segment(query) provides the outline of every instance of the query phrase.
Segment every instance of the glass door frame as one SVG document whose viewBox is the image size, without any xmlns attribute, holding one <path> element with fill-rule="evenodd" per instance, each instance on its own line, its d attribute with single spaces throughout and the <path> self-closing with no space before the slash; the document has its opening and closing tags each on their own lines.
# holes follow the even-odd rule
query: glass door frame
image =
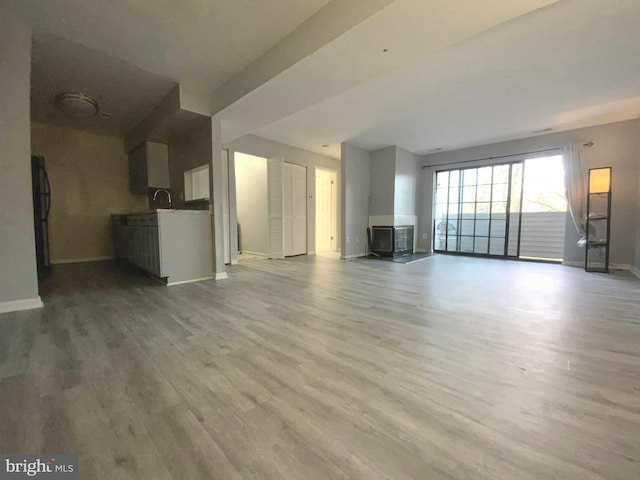
<svg viewBox="0 0 640 480">
<path fill-rule="evenodd" d="M 512 161 L 436 170 L 433 175 L 433 207 L 432 212 L 433 218 L 432 247 L 434 252 L 439 253 L 508 259 L 519 259 L 520 254 L 525 175 L 525 162 L 528 158 L 519 158 Z M 462 202 L 464 171 L 478 169 L 491 167 L 491 180 L 490 187 L 488 228 L 487 241 L 487 249 L 486 253 L 475 252 L 478 202 L 477 193 L 478 179 L 476 174 L 476 195 L 474 201 L 473 233 L 474 245 L 473 252 L 460 251 L 462 212 L 463 204 L 468 202 Z M 447 210 L 444 225 L 444 249 L 437 247 L 437 220 L 436 216 L 437 206 L 438 174 L 455 172 L 459 172 L 458 198 L 455 204 L 459 205 L 456 214 L 457 218 L 456 233 L 456 250 L 449 250 L 449 220 L 451 200 L 451 174 L 447 180 Z M 495 167 L 503 167 L 508 165 L 508 175 L 506 200 L 504 250 L 502 254 L 491 253 L 491 232 L 493 208 L 493 200 Z M 511 212 L 513 187 L 519 189 L 517 210 Z M 514 185 L 514 165 L 521 165 L 519 185 Z M 509 254 L 510 248 L 510 237 L 512 233 L 516 234 L 515 254 Z M 518 216 L 518 224 L 516 232 L 511 232 L 511 218 L 514 214 Z"/>
</svg>

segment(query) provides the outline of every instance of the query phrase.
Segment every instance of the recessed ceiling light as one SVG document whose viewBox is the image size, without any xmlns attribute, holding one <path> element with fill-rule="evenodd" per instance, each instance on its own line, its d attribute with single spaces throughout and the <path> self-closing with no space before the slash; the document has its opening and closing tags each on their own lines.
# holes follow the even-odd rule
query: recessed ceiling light
<svg viewBox="0 0 640 480">
<path fill-rule="evenodd" d="M 554 130 L 551 128 L 544 128 L 546 129 L 542 129 L 530 132 L 533 134 L 543 133 L 548 132 Z"/>
<path fill-rule="evenodd" d="M 384 48 L 383 51 L 383 53 L 388 53 L 389 50 L 386 48 Z"/>
<path fill-rule="evenodd" d="M 322 146 L 323 148 L 327 148 L 330 146 L 327 144 L 323 144 Z"/>
<path fill-rule="evenodd" d="M 97 101 L 81 93 L 68 92 L 64 92 L 57 95 L 54 101 L 55 105 L 61 112 L 80 118 L 89 118 L 95 116 L 99 113 L 100 109 Z"/>
</svg>

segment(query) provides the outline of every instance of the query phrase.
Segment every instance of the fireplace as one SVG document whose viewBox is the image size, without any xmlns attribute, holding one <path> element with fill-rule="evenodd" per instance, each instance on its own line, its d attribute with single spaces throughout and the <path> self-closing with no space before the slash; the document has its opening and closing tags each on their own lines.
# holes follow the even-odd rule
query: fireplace
<svg viewBox="0 0 640 480">
<path fill-rule="evenodd" d="M 372 233 L 371 246 L 372 252 L 378 255 L 390 257 L 395 256 L 408 255 L 413 253 L 413 249 L 414 227 L 410 225 L 408 226 L 373 226 L 371 229 Z"/>
</svg>

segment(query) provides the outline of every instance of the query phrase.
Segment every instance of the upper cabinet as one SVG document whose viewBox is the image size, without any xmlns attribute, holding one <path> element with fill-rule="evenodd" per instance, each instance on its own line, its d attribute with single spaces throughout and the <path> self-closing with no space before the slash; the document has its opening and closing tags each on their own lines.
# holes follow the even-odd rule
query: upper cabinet
<svg viewBox="0 0 640 480">
<path fill-rule="evenodd" d="M 146 194 L 149 187 L 158 188 L 170 188 L 169 171 L 168 146 L 164 144 L 153 142 L 145 142 L 129 152 L 129 162 L 130 190 L 134 193 Z"/>
</svg>

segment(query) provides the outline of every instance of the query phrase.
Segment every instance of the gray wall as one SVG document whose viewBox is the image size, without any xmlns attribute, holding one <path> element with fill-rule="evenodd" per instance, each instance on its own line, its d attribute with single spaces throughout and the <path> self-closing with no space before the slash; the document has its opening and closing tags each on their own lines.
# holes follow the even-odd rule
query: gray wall
<svg viewBox="0 0 640 480">
<path fill-rule="evenodd" d="M 638 194 L 640 167 L 639 120 L 628 121 L 511 141 L 428 155 L 422 158 L 423 165 L 447 164 L 453 167 L 458 162 L 553 148 L 560 148 L 570 143 L 584 143 L 592 140 L 595 144 L 592 148 L 585 148 L 585 162 L 588 168 L 613 166 L 612 191 L 611 255 L 611 263 L 622 265 L 638 264 L 640 256 L 636 251 L 636 236 L 640 222 L 638 214 Z M 420 183 L 421 189 L 419 215 L 420 233 L 430 232 L 432 223 L 433 174 L 436 169 L 446 169 L 446 167 L 423 168 Z M 571 221 L 568 216 L 565 243 L 565 263 L 584 262 L 584 250 L 576 246 L 577 235 Z M 429 240 L 424 240 L 421 234 L 418 247 L 422 249 L 431 248 Z M 490 160 L 478 164 L 492 163 Z M 475 165 L 468 162 L 465 166 Z M 513 157 L 504 161 L 517 159 Z"/>
<path fill-rule="evenodd" d="M 340 161 L 330 157 L 318 154 L 277 142 L 272 141 L 253 135 L 247 135 L 223 146 L 229 149 L 230 163 L 233 163 L 234 151 L 269 158 L 280 158 L 285 161 L 307 167 L 307 247 L 309 253 L 315 253 L 315 168 L 320 167 L 338 172 L 338 188 L 340 188 Z M 231 215 L 232 226 L 236 221 L 235 212 L 232 208 Z M 339 216 L 342 210 L 339 204 L 337 208 Z M 234 240 L 232 235 L 232 256 L 234 247 Z M 341 232 L 337 231 L 338 239 L 341 239 Z"/>
<path fill-rule="evenodd" d="M 30 160 L 31 147 L 30 142 L 30 87 L 31 33 L 27 28 L 12 19 L 4 11 L 0 17 L 0 210 L 0 302 L 38 299 L 38 289 L 35 258 Z"/>
<path fill-rule="evenodd" d="M 367 233 L 369 210 L 369 195 L 371 168 L 371 157 L 370 152 L 347 143 L 342 143 L 341 148 L 342 183 L 341 194 L 343 209 L 342 221 L 341 258 L 348 258 L 365 255 L 367 250 Z"/>
<path fill-rule="evenodd" d="M 236 152 L 235 157 L 236 192 L 236 204 L 237 220 L 240 230 L 239 241 L 240 239 L 239 251 L 256 253 L 268 255 L 268 196 L 267 159 L 260 157 Z"/>
<path fill-rule="evenodd" d="M 417 190 L 421 158 L 413 153 L 396 146 L 396 152 L 394 210 L 394 215 L 416 215 L 417 195 Z"/>
<path fill-rule="evenodd" d="M 371 194 L 369 215 L 373 216 L 378 215 L 394 215 L 394 198 L 395 186 L 396 164 L 396 147 L 392 146 L 371 152 L 371 166 L 370 189 Z"/>
</svg>

